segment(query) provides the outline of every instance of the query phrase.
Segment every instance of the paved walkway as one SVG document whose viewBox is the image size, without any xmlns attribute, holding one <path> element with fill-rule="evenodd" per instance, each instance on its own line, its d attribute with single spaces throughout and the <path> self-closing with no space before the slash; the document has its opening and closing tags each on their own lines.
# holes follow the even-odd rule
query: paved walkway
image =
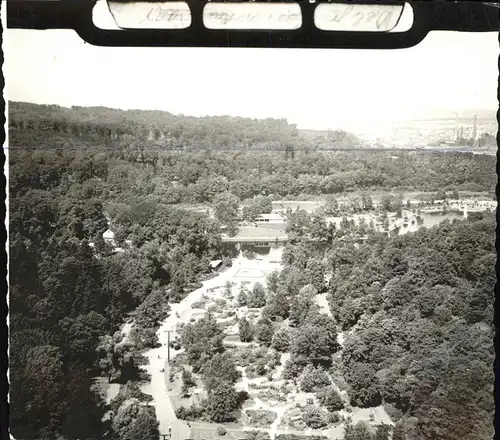
<svg viewBox="0 0 500 440">
<path fill-rule="evenodd" d="M 143 392 L 152 395 L 158 421 L 160 434 L 168 434 L 170 426 L 172 430 L 172 440 L 184 440 L 188 438 L 189 428 L 186 422 L 177 419 L 168 393 L 169 375 L 169 367 L 167 361 L 168 330 L 171 330 L 170 340 L 175 339 L 177 325 L 181 323 L 187 323 L 197 311 L 191 307 L 192 304 L 201 300 L 204 294 L 209 294 L 208 290 L 224 286 L 226 282 L 234 279 L 238 272 L 243 269 L 252 271 L 262 269 L 263 262 L 258 260 L 247 260 L 240 256 L 234 260 L 232 266 L 214 278 L 202 282 L 202 287 L 190 293 L 179 303 L 171 304 L 170 314 L 164 321 L 157 332 L 158 339 L 161 347 L 150 350 L 143 354 L 149 359 L 149 364 L 144 367 L 151 376 L 151 382 L 143 387 Z M 172 359 L 183 350 L 171 350 L 170 355 Z M 274 267 L 279 265 L 270 264 Z"/>
</svg>

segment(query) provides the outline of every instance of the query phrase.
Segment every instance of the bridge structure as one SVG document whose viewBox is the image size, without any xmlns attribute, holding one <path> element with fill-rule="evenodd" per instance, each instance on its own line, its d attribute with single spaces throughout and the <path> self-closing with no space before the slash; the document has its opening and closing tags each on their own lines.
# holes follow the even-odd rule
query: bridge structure
<svg viewBox="0 0 500 440">
<path fill-rule="evenodd" d="M 289 239 L 288 235 L 283 231 L 284 227 L 271 228 L 263 226 L 256 227 L 240 227 L 237 234 L 233 237 L 231 237 L 226 234 L 222 234 L 221 241 L 224 243 L 230 243 L 251 245 L 258 246 L 272 246 L 286 243 Z"/>
</svg>

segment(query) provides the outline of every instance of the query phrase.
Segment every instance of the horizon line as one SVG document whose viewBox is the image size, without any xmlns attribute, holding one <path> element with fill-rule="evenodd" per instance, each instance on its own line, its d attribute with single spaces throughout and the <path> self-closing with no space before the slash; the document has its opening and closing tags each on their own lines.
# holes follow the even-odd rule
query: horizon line
<svg viewBox="0 0 500 440">
<path fill-rule="evenodd" d="M 45 103 L 7 99 L 8 103 L 28 104 L 42 106 L 54 106 L 70 110 L 76 107 L 89 109 L 98 108 L 127 112 L 139 111 L 148 112 L 163 112 L 178 117 L 186 117 L 202 119 L 203 118 L 222 118 L 226 117 L 256 120 L 264 120 L 268 119 L 275 120 L 285 120 L 288 125 L 295 125 L 297 130 L 306 131 L 343 131 L 353 133 L 357 132 L 361 133 L 363 130 L 359 129 L 355 130 L 347 129 L 339 127 L 335 128 L 330 127 L 318 128 L 314 128 L 303 126 L 298 123 L 291 122 L 287 116 L 264 116 L 256 117 L 231 114 L 213 114 L 197 115 L 181 113 L 175 113 L 165 109 L 151 108 L 124 108 L 102 105 L 82 105 L 74 104 L 70 106 L 56 103 Z M 493 112 L 492 116 L 495 120 L 498 109 L 473 107 L 475 108 L 456 110 L 433 110 L 437 113 L 444 112 L 451 112 L 449 116 L 440 116 L 424 118 L 412 118 L 389 121 L 385 124 L 394 125 L 411 122 L 424 122 L 440 120 L 464 120 L 474 118 L 474 112 Z M 465 112 L 471 112 L 471 116 L 464 116 L 459 114 Z M 459 116 L 451 116 L 451 114 L 457 114 L 458 112 Z"/>
</svg>

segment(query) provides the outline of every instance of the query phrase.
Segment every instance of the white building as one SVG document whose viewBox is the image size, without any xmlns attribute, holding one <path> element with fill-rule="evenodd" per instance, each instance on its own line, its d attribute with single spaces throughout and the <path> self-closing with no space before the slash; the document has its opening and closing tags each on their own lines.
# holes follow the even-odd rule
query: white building
<svg viewBox="0 0 500 440">
<path fill-rule="evenodd" d="M 261 214 L 255 219 L 255 223 L 262 224 L 264 223 L 269 224 L 283 224 L 285 223 L 285 219 L 282 215 L 274 213 L 270 213 L 272 214 Z"/>
<path fill-rule="evenodd" d="M 212 260 L 214 261 L 210 261 L 210 266 L 212 270 L 216 270 L 220 268 L 222 265 L 223 261 L 221 260 Z"/>
<path fill-rule="evenodd" d="M 111 229 L 107 229 L 103 234 L 103 239 L 105 242 L 114 246 L 114 241 L 115 235 Z"/>
</svg>

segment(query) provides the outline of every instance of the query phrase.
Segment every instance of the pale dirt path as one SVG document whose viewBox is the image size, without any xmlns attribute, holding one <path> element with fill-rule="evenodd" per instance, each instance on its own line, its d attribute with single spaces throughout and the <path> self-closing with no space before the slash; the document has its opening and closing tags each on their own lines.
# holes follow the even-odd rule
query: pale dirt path
<svg viewBox="0 0 500 440">
<path fill-rule="evenodd" d="M 112 400 L 118 395 L 120 388 L 120 384 L 116 383 L 111 383 L 108 388 L 107 391 L 106 399 L 106 403 L 109 405 Z"/>
<path fill-rule="evenodd" d="M 370 420 L 370 413 L 373 417 L 373 422 L 375 425 L 383 423 L 393 426 L 394 423 L 386 412 L 384 407 L 381 405 L 377 407 L 367 408 L 357 408 L 351 413 L 352 421 L 354 424 L 360 421 L 366 421 Z"/>
<path fill-rule="evenodd" d="M 282 353 L 280 360 L 280 365 L 276 367 L 276 372 L 273 376 L 274 381 L 275 380 L 280 380 L 282 377 L 283 371 L 286 363 L 290 358 L 291 357 L 290 353 Z"/>
<path fill-rule="evenodd" d="M 344 332 L 340 332 L 337 336 L 337 340 L 339 344 L 343 347 L 344 346 L 345 336 Z"/>
<path fill-rule="evenodd" d="M 327 298 L 327 293 L 322 293 L 324 294 L 317 294 L 316 297 L 316 302 L 319 308 L 320 308 L 320 312 L 326 314 L 331 317 L 332 315 Z M 338 343 L 343 347 L 345 338 L 344 331 L 343 333 L 342 331 L 338 333 L 337 338 Z"/>
<path fill-rule="evenodd" d="M 232 266 L 213 278 L 202 282 L 202 287 L 188 294 L 180 303 L 170 304 L 170 312 L 156 333 L 161 347 L 150 350 L 143 354 L 149 359 L 149 364 L 144 366 L 145 370 L 151 375 L 151 382 L 142 388 L 143 392 L 152 395 L 158 421 L 160 434 L 167 434 L 172 426 L 172 436 L 180 435 L 180 431 L 185 432 L 187 428 L 187 423 L 179 420 L 175 416 L 174 410 L 168 395 L 167 385 L 168 381 L 167 349 L 168 335 L 167 330 L 171 331 L 170 337 L 172 341 L 175 337 L 177 325 L 181 323 L 188 323 L 193 315 L 201 312 L 192 308 L 192 304 L 201 300 L 204 294 L 210 298 L 214 298 L 221 294 L 216 292 L 209 292 L 209 289 L 222 287 L 229 281 L 236 281 L 249 280 L 262 282 L 266 275 L 257 278 L 253 277 L 255 271 L 279 269 L 281 264 L 270 262 L 274 259 L 281 260 L 281 252 L 271 252 L 266 258 L 268 264 L 261 260 L 249 260 L 240 256 L 233 260 Z M 170 353 L 171 359 L 183 351 L 181 350 L 175 351 L 171 349 Z M 245 276 L 245 272 L 249 272 L 250 276 Z"/>
<path fill-rule="evenodd" d="M 214 278 L 202 282 L 203 287 L 196 290 L 187 295 L 181 302 L 170 305 L 170 313 L 158 330 L 157 335 L 161 347 L 150 350 L 143 354 L 149 359 L 149 364 L 144 367 L 151 376 L 151 381 L 149 386 L 145 387 L 143 391 L 152 395 L 158 421 L 160 434 L 168 434 L 170 426 L 173 432 L 182 429 L 181 425 L 187 426 L 186 422 L 178 421 L 176 417 L 170 400 L 168 396 L 167 384 L 168 378 L 168 368 L 166 360 L 167 356 L 168 330 L 172 331 L 170 336 L 172 341 L 175 337 L 177 324 L 189 322 L 194 310 L 191 306 L 194 302 L 202 300 L 202 294 L 207 294 L 208 289 L 218 286 L 223 285 L 228 281 L 239 271 L 239 263 L 238 259 L 234 261 L 233 266 Z M 180 351 L 170 350 L 171 359 L 175 357 Z"/>
<path fill-rule="evenodd" d="M 276 413 L 277 417 L 273 423 L 268 428 L 254 428 L 259 430 L 269 430 L 269 433 L 271 440 L 274 440 L 277 433 L 277 429 L 285 412 L 295 404 L 293 402 L 280 405 L 271 405 L 266 403 L 256 396 L 251 396 L 256 405 L 251 409 L 260 409 Z M 241 380 L 238 383 L 238 387 L 241 388 L 250 393 L 249 382 L 251 381 L 247 378 L 244 367 L 236 367 L 242 374 Z M 254 429 L 252 426 L 251 429 Z"/>
<path fill-rule="evenodd" d="M 344 425 L 342 424 L 321 430 L 316 430 L 309 428 L 305 430 L 301 430 L 284 426 L 280 426 L 283 418 L 286 411 L 294 407 L 298 400 L 295 398 L 304 393 L 295 391 L 292 395 L 293 399 L 288 402 L 280 404 L 269 404 L 254 395 L 252 396 L 254 403 L 250 409 L 261 409 L 271 411 L 277 414 L 276 420 L 268 427 L 257 427 L 249 426 L 248 429 L 260 431 L 265 431 L 269 433 L 271 439 L 274 440 L 278 434 L 314 435 L 321 436 L 325 436 L 329 439 L 334 440 L 341 440 L 344 436 Z M 240 380 L 236 385 L 237 389 L 242 389 L 250 393 L 250 383 L 259 381 L 255 379 L 249 380 L 246 375 L 243 367 L 239 366 L 236 368 L 243 374 Z M 290 353 L 283 353 L 281 359 L 282 365 L 278 367 L 273 376 L 273 381 L 278 382 L 281 377 L 283 366 L 290 357 Z M 361 413 L 358 418 L 363 420 L 363 416 Z M 333 384 L 338 391 L 340 391 L 337 386 Z M 364 418 L 368 420 L 368 415 Z"/>
<path fill-rule="evenodd" d="M 319 308 L 321 313 L 326 314 L 329 316 L 332 316 L 327 298 L 327 293 L 323 293 L 321 294 L 317 294 L 316 297 L 316 302 Z"/>
</svg>

